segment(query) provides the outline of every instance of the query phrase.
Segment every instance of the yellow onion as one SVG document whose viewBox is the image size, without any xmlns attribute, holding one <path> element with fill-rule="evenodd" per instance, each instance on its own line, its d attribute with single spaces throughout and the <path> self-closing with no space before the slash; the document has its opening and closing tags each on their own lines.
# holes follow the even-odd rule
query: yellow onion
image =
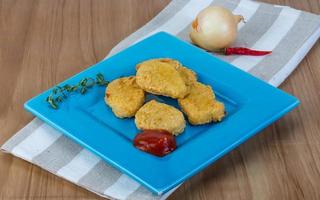
<svg viewBox="0 0 320 200">
<path fill-rule="evenodd" d="M 222 7 L 214 6 L 209 6 L 200 12 L 195 19 L 192 24 L 190 33 L 190 37 L 193 43 L 207 50 L 213 51 L 228 47 L 235 41 L 237 33 L 237 26 L 239 22 L 244 20 L 243 16 L 239 15 L 233 15 L 229 10 Z"/>
</svg>

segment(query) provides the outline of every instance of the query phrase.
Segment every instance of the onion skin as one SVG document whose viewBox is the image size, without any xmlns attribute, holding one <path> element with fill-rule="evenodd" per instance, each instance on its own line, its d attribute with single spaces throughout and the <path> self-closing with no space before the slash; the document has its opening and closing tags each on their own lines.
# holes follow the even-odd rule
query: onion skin
<svg viewBox="0 0 320 200">
<path fill-rule="evenodd" d="M 237 34 L 237 26 L 240 21 L 243 21 L 243 17 L 240 15 L 234 15 L 228 10 L 222 7 L 210 6 L 201 11 L 193 22 L 191 27 L 190 36 L 192 42 L 204 49 L 211 51 L 213 51 L 228 47 L 235 41 Z"/>
</svg>

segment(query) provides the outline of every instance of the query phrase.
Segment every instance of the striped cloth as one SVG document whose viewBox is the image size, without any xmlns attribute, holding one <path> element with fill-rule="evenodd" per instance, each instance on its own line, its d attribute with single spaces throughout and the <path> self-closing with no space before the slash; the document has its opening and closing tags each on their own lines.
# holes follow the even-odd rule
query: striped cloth
<svg viewBox="0 0 320 200">
<path fill-rule="evenodd" d="M 134 43 L 159 31 L 166 31 L 188 41 L 188 31 L 191 22 L 199 11 L 210 5 L 217 5 L 225 7 L 231 10 L 236 14 L 242 14 L 248 23 L 240 24 L 238 37 L 235 46 L 242 46 L 265 50 L 272 50 L 274 54 L 264 57 L 232 56 L 226 56 L 217 55 L 222 59 L 236 66 L 273 85 L 277 86 L 296 68 L 298 64 L 318 39 L 320 34 L 320 16 L 286 7 L 272 5 L 245 0 L 173 0 L 167 7 L 152 20 L 143 27 L 125 39 L 112 49 L 109 56 L 114 54 Z M 135 181 L 111 167 L 103 161 L 64 136 L 58 131 L 36 118 L 11 138 L 2 146 L 2 150 L 35 164 L 48 171 L 102 196 L 114 199 L 142 200 L 149 199 L 165 199 L 174 189 L 161 196 L 154 195 Z"/>
</svg>

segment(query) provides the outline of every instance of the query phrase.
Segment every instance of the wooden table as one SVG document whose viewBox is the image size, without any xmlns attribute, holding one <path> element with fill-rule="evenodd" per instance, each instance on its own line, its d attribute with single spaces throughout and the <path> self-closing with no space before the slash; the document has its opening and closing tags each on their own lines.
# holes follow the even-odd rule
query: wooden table
<svg viewBox="0 0 320 200">
<path fill-rule="evenodd" d="M 23 104 L 26 100 L 102 59 L 113 46 L 122 39 L 154 17 L 158 12 L 166 6 L 169 0 L 156 1 L 144 0 L 104 0 L 85 0 L 81 1 L 73 0 L 64 1 L 60 0 L 0 0 L 0 139 L 0 145 L 31 120 L 33 116 L 24 111 Z M 190 199 L 194 200 L 229 199 L 320 199 L 320 99 L 319 95 L 320 81 L 320 46 L 318 42 L 286 82 L 281 85 L 282 89 L 297 96 L 302 102 L 298 108 L 265 130 L 260 134 L 247 142 L 187 182 L 172 195 L 169 199 Z M 22 160 L 0 152 L 0 199 L 100 199 L 96 195 L 72 184 Z M 286 5 L 320 14 L 320 0 L 269 0 L 268 2 Z"/>
</svg>

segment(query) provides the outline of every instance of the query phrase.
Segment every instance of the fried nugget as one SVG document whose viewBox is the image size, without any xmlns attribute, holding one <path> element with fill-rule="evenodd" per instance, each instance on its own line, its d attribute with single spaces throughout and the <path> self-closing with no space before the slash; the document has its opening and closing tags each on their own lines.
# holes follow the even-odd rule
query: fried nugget
<svg viewBox="0 0 320 200">
<path fill-rule="evenodd" d="M 160 58 L 156 59 L 153 59 L 148 61 L 160 62 L 167 63 L 173 66 L 179 73 L 183 79 L 187 86 L 191 85 L 197 81 L 197 77 L 195 72 L 188 68 L 183 66 L 179 61 L 169 58 Z"/>
<path fill-rule="evenodd" d="M 168 131 L 174 135 L 177 135 L 183 132 L 186 125 L 186 123 L 182 112 L 175 108 L 169 105 L 162 103 L 160 103 L 154 100 L 151 100 L 140 108 L 136 114 L 135 117 L 135 123 L 138 128 L 142 130 L 151 129 L 160 129 Z"/>
<path fill-rule="evenodd" d="M 136 81 L 139 86 L 144 90 L 150 93 L 160 95 L 167 96 L 173 98 L 183 98 L 189 93 L 189 89 L 185 82 L 183 77 L 180 74 L 176 68 L 172 63 L 166 62 L 161 61 L 161 59 L 152 59 L 154 60 L 149 60 L 141 63 L 137 65 Z"/>
<path fill-rule="evenodd" d="M 131 117 L 133 117 L 136 113 L 139 108 L 143 105 L 145 99 L 145 95 L 143 90 L 136 84 L 136 78 L 133 76 L 129 76 L 131 77 L 126 77 L 117 79 L 108 84 L 106 91 L 105 102 L 109 105 L 116 116 L 120 118 Z"/>
<path fill-rule="evenodd" d="M 167 63 L 173 66 L 177 69 L 183 65 L 178 61 L 170 58 L 156 58 L 158 59 L 153 59 L 148 61 L 160 62 Z"/>
<path fill-rule="evenodd" d="M 191 85 L 197 81 L 197 77 L 195 72 L 188 68 L 183 66 L 179 61 L 173 59 L 167 58 L 159 58 L 161 59 L 157 59 L 161 62 L 169 63 L 171 65 L 175 67 L 180 74 L 187 85 Z"/>
<path fill-rule="evenodd" d="M 193 84 L 197 82 L 197 77 L 195 72 L 185 67 L 181 66 L 177 68 L 177 70 L 180 74 L 188 87 L 192 86 Z M 189 90 L 190 92 L 190 87 Z"/>
<path fill-rule="evenodd" d="M 189 95 L 184 98 L 177 100 L 182 110 L 187 116 L 189 122 L 194 125 L 198 125 L 207 123 L 221 121 L 225 115 L 225 111 L 224 104 L 216 100 L 214 93 L 211 87 L 198 82 L 192 85 L 191 90 Z"/>
</svg>

